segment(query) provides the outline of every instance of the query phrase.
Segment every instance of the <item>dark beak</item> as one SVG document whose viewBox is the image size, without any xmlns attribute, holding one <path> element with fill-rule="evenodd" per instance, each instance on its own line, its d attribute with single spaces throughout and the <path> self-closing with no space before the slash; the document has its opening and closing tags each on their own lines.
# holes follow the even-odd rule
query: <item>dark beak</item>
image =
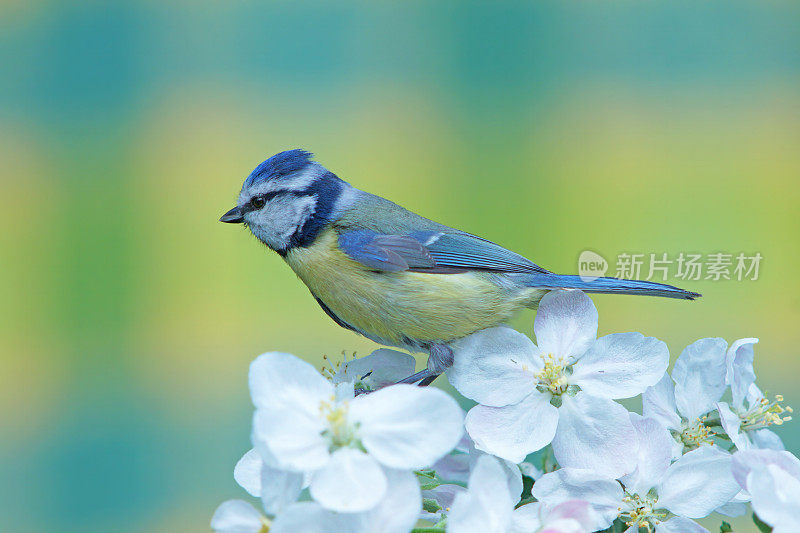
<svg viewBox="0 0 800 533">
<path fill-rule="evenodd" d="M 226 223 L 242 223 L 244 220 L 242 211 L 240 207 L 234 207 L 225 213 L 219 220 Z"/>
</svg>

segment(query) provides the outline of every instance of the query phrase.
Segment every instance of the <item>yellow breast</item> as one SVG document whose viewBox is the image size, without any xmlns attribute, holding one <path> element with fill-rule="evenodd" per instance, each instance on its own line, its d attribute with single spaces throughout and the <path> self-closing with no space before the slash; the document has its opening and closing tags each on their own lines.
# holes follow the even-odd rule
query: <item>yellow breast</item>
<svg viewBox="0 0 800 533">
<path fill-rule="evenodd" d="M 351 259 L 339 249 L 336 232 L 326 229 L 310 247 L 292 249 L 285 255 L 285 260 L 315 296 L 321 300 L 339 319 L 376 341 L 386 344 L 401 346 L 451 341 L 482 329 L 503 323 L 517 310 L 529 304 L 532 298 L 531 290 L 511 292 L 492 281 L 492 275 L 484 273 L 434 274 L 403 272 L 390 273 L 373 271 Z"/>
</svg>

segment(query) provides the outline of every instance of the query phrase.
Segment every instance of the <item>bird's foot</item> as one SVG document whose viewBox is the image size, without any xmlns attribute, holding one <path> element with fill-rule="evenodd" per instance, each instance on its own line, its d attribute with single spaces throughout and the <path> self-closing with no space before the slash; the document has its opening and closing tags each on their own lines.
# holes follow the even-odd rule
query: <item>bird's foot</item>
<svg viewBox="0 0 800 533">
<path fill-rule="evenodd" d="M 424 381 L 428 379 L 432 380 L 439 374 L 433 374 L 430 370 L 426 369 L 414 374 L 397 382 L 396 384 L 413 384 Z"/>
</svg>

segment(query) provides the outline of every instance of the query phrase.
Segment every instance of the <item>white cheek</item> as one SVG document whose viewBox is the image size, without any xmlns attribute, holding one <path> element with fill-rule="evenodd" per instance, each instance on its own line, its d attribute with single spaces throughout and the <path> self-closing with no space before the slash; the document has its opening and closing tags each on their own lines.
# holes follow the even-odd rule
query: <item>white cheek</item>
<svg viewBox="0 0 800 533">
<path fill-rule="evenodd" d="M 248 214 L 247 219 L 250 228 L 254 235 L 273 249 L 281 250 L 287 248 L 293 235 L 306 221 L 314 212 L 316 205 L 316 197 L 278 197 L 272 201 L 263 209 L 258 212 Z"/>
</svg>

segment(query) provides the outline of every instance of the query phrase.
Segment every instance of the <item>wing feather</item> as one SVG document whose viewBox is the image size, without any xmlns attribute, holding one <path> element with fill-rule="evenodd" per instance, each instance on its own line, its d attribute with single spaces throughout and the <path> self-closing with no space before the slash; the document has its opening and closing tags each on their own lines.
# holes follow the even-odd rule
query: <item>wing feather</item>
<svg viewBox="0 0 800 533">
<path fill-rule="evenodd" d="M 342 233 L 339 237 L 339 245 L 351 258 L 375 270 L 393 272 L 408 270 L 418 272 L 441 273 L 465 272 L 471 270 L 516 273 L 550 273 L 531 261 L 492 242 L 466 233 L 450 233 L 431 231 L 414 232 L 406 235 L 384 234 L 368 230 L 355 230 Z"/>
</svg>

